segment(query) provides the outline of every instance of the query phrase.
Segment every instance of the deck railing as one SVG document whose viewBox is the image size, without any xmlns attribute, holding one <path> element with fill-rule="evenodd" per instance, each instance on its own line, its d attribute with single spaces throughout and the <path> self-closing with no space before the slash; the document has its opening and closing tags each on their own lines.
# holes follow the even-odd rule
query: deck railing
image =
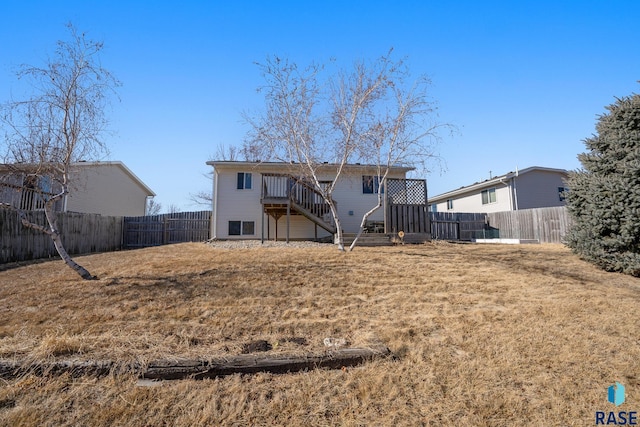
<svg viewBox="0 0 640 427">
<path fill-rule="evenodd" d="M 310 183 L 302 178 L 296 177 L 291 175 L 275 174 L 262 174 L 262 202 L 273 204 L 279 202 L 285 203 L 290 202 L 292 207 L 304 210 L 305 212 L 323 220 L 330 224 L 334 223 L 330 214 L 330 207 L 320 192 Z"/>
<path fill-rule="evenodd" d="M 55 195 L 53 193 L 41 191 L 40 190 L 6 183 L 0 183 L 0 202 L 8 204 L 18 209 L 25 211 L 31 211 L 44 210 L 44 207 L 47 200 L 48 200 Z"/>
</svg>

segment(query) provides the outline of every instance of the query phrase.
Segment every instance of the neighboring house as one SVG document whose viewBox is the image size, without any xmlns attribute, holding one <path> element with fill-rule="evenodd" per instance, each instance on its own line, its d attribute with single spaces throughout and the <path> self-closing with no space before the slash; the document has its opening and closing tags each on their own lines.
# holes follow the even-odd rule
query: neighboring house
<svg viewBox="0 0 640 427">
<path fill-rule="evenodd" d="M 268 162 L 210 161 L 206 163 L 213 167 L 213 194 L 212 237 L 220 239 L 271 239 L 288 237 L 292 239 L 319 239 L 331 236 L 336 231 L 328 206 L 314 188 L 296 175 L 297 167 L 284 163 Z M 377 204 L 378 179 L 375 166 L 351 164 L 345 166 L 333 193 L 343 231 L 347 233 L 357 233 L 364 213 Z M 397 166 L 392 168 L 388 176 L 390 185 L 394 182 L 403 183 L 402 190 L 385 191 L 388 198 L 393 192 L 395 201 L 406 201 L 406 194 L 414 188 L 419 189 L 418 202 L 423 204 L 426 212 L 426 184 L 424 180 L 405 180 L 406 173 L 413 168 Z M 319 180 L 329 183 L 335 176 L 337 165 L 327 163 L 318 168 Z M 384 231 L 385 209 L 381 208 L 369 218 L 373 231 Z"/>
<path fill-rule="evenodd" d="M 108 162 L 81 162 L 72 164 L 71 181 L 73 185 L 68 195 L 55 206 L 56 211 L 102 214 L 106 216 L 144 216 L 148 199 L 156 194 L 120 161 L 110 161 Z M 44 179 L 37 180 L 27 176 L 11 176 L 10 178 L 0 180 L 0 202 L 7 203 L 24 210 L 41 210 L 44 206 L 44 201 L 40 193 L 54 194 L 56 190 L 48 180 Z M 0 177 L 7 177 L 7 165 L 0 165 Z"/>
<path fill-rule="evenodd" d="M 568 174 L 567 170 L 533 166 L 516 172 L 512 172 L 435 196 L 428 200 L 430 210 L 434 212 L 461 212 L 484 213 L 546 207 L 565 206 L 566 181 Z"/>
</svg>

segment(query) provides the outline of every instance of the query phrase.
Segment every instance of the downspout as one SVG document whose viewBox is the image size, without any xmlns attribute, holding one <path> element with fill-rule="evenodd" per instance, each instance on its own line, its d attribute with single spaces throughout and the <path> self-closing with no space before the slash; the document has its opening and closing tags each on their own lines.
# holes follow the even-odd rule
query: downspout
<svg viewBox="0 0 640 427">
<path fill-rule="evenodd" d="M 501 179 L 499 179 L 499 182 L 504 185 L 508 187 L 510 196 L 509 199 L 510 207 L 509 205 L 509 210 L 513 210 L 513 196 L 512 187 L 509 183 L 505 182 Z"/>
<path fill-rule="evenodd" d="M 218 170 L 214 167 L 213 179 L 212 188 L 212 213 L 211 236 L 212 239 L 217 239 L 217 219 L 218 191 Z"/>
<path fill-rule="evenodd" d="M 510 205 L 510 210 L 518 210 L 517 190 L 516 187 L 516 179 L 519 175 L 518 169 L 516 168 L 515 176 L 514 174 L 510 179 L 511 183 L 510 184 L 505 182 L 501 179 L 498 181 L 509 188 L 511 190 L 509 191 L 510 195 L 509 199 Z"/>
<path fill-rule="evenodd" d="M 516 168 L 516 174 L 513 178 L 512 176 L 513 186 L 513 194 L 514 200 L 515 210 L 518 210 L 518 201 L 517 194 L 516 181 L 516 177 L 518 177 L 518 171 Z"/>
</svg>

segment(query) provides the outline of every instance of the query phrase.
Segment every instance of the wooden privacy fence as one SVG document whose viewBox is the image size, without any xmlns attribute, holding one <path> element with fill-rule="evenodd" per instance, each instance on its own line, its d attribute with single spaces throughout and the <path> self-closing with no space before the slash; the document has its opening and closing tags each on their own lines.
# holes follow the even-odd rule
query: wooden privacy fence
<svg viewBox="0 0 640 427">
<path fill-rule="evenodd" d="M 72 255 L 96 252 L 102 252 L 118 250 L 122 248 L 123 225 L 121 217 L 111 217 L 94 214 L 64 213 L 57 213 L 57 222 L 66 250 Z M 55 257 L 59 257 L 50 237 L 44 233 L 23 226 L 17 212 L 0 208 L 0 263 L 12 262 Z M 32 222 L 42 225 L 47 225 L 45 213 L 41 211 L 30 211 L 25 213 Z"/>
<path fill-rule="evenodd" d="M 444 212 L 430 212 L 431 224 L 431 235 L 432 239 L 441 240 L 464 240 L 469 241 L 478 236 L 482 236 L 486 235 L 486 214 L 482 213 L 466 213 Z"/>
<path fill-rule="evenodd" d="M 209 240 L 211 211 L 202 211 L 138 217 L 114 217 L 80 213 L 57 213 L 58 226 L 66 249 L 70 255 L 115 251 L 130 248 L 137 248 L 175 243 Z M 49 236 L 39 231 L 24 227 L 15 211 L 0 208 L 0 264 L 53 257 L 58 259 L 58 254 Z M 45 213 L 41 211 L 27 211 L 26 216 L 36 224 L 47 225 Z"/>
<path fill-rule="evenodd" d="M 419 179 L 387 179 L 386 185 L 385 210 L 385 231 L 388 233 L 396 233 L 401 231 L 410 234 L 428 234 L 430 231 L 426 181 Z"/>
<path fill-rule="evenodd" d="M 388 222 L 387 229 L 394 233 L 401 231 L 408 233 L 429 233 L 429 216 L 428 207 L 425 205 L 389 205 L 387 209 L 388 213 Z"/>
<path fill-rule="evenodd" d="M 168 214 L 137 217 L 124 217 L 123 245 L 124 249 L 155 246 L 192 241 L 204 241 L 209 239 L 210 233 L 211 211 L 201 211 L 199 212 L 184 212 Z"/>
<path fill-rule="evenodd" d="M 487 214 L 487 219 L 488 223 L 491 227 L 499 229 L 499 238 L 522 239 L 532 239 L 537 240 L 542 243 L 562 243 L 564 237 L 568 231 L 571 223 L 570 217 L 566 207 L 550 207 L 546 208 L 527 209 L 516 211 L 510 211 L 491 213 Z"/>
<path fill-rule="evenodd" d="M 564 238 L 570 227 L 570 217 L 566 207 L 550 207 L 513 211 L 507 211 L 491 213 L 466 213 L 430 212 L 431 222 L 431 234 L 433 239 L 446 240 L 463 240 L 499 238 L 537 240 L 542 243 L 562 243 Z"/>
</svg>

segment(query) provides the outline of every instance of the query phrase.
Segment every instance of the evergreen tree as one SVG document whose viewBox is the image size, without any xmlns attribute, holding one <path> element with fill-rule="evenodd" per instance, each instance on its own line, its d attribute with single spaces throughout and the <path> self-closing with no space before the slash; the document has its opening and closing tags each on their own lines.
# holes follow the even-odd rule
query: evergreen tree
<svg viewBox="0 0 640 427">
<path fill-rule="evenodd" d="M 635 276 L 640 276 L 640 95 L 635 94 L 618 100 L 607 108 L 608 112 L 599 117 L 596 127 L 597 134 L 584 141 L 588 151 L 578 156 L 583 168 L 571 173 L 568 183 L 570 190 L 567 196 L 568 209 L 572 219 L 572 227 L 566 238 L 568 246 L 582 258 L 597 265 L 607 271 L 621 272 Z"/>
</svg>

